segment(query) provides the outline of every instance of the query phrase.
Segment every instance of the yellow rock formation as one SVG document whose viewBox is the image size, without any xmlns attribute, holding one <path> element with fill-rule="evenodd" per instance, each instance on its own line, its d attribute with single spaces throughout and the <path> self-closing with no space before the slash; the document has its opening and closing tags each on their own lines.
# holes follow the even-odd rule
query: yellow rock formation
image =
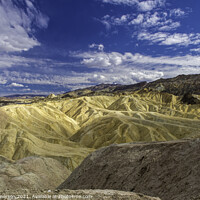
<svg viewBox="0 0 200 200">
<path fill-rule="evenodd" d="M 151 92 L 143 90 L 128 95 L 96 96 L 61 99 L 49 99 L 45 101 L 42 100 L 36 103 L 28 104 L 16 104 L 4 106 L 0 108 L 0 155 L 4 156 L 12 160 L 17 160 L 28 156 L 37 155 L 55 158 L 63 163 L 68 169 L 72 170 L 79 165 L 82 160 L 91 152 L 95 149 L 115 143 L 123 143 L 135 141 L 165 141 L 186 138 L 191 138 L 200 137 L 200 105 L 194 105 L 182 104 L 179 97 L 167 93 Z"/>
</svg>

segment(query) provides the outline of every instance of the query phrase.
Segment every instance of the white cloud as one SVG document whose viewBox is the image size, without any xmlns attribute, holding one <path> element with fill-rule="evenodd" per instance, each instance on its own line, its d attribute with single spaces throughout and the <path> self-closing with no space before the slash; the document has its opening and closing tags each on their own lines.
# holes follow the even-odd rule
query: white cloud
<svg viewBox="0 0 200 200">
<path fill-rule="evenodd" d="M 16 0 L 16 2 L 11 0 L 2 0 L 0 3 L 0 19 L 1 17 L 0 24 L 0 51 L 7 52 L 27 51 L 28 50 L 33 47 L 36 46 L 41 45 L 33 35 L 34 30 L 35 31 L 32 27 L 33 24 L 39 28 L 47 28 L 49 19 L 38 10 L 36 8 L 31 0 L 21 0 L 21 4 L 22 2 L 27 7 L 22 9 L 17 5 L 19 5 Z"/>
<path fill-rule="evenodd" d="M 121 5 L 122 4 L 130 6 L 134 5 L 138 3 L 138 0 L 102 0 L 103 3 L 108 3 L 117 5 Z"/>
<path fill-rule="evenodd" d="M 145 0 L 147 1 L 138 2 L 137 7 L 138 5 L 139 10 L 146 12 L 144 11 L 150 11 L 157 7 L 161 7 L 165 5 L 165 1 L 163 0 Z"/>
<path fill-rule="evenodd" d="M 174 22 L 170 20 L 168 20 L 169 23 L 160 27 L 160 28 L 157 29 L 160 31 L 168 31 L 176 29 L 181 26 L 180 22 Z"/>
<path fill-rule="evenodd" d="M 127 67 L 136 66 L 136 64 L 156 64 L 167 65 L 188 66 L 200 66 L 200 56 L 193 56 L 189 55 L 172 57 L 166 56 L 155 57 L 149 56 L 145 56 L 141 54 L 135 53 L 137 54 L 133 54 L 129 52 L 127 52 L 123 54 L 116 52 L 106 53 L 108 52 L 86 52 L 82 53 L 75 53 L 71 56 L 83 59 L 81 63 L 89 67 L 98 68 L 106 68 L 104 69 L 110 68 L 114 68 L 118 66 L 123 68 Z"/>
<path fill-rule="evenodd" d="M 142 24 L 144 19 L 144 15 L 143 14 L 139 14 L 137 17 L 130 22 L 129 21 L 129 25 L 131 25 Z"/>
<path fill-rule="evenodd" d="M 141 30 L 145 30 L 152 29 L 160 31 L 167 31 L 174 30 L 181 26 L 180 22 L 176 21 L 174 20 L 176 19 L 171 19 L 170 16 L 169 12 L 170 11 L 166 12 L 157 11 L 153 13 L 148 12 L 146 13 L 141 13 L 136 16 L 133 14 L 129 14 L 123 15 L 116 17 L 107 15 L 103 17 L 100 21 L 105 25 L 106 25 L 108 31 L 111 27 L 112 26 L 134 26 L 136 29 L 137 27 Z"/>
<path fill-rule="evenodd" d="M 71 72 L 71 71 L 63 73 L 63 68 L 59 72 L 59 64 L 54 61 L 48 61 L 52 67 L 47 73 L 45 69 L 47 62 L 43 61 L 39 61 L 39 72 L 33 71 L 29 67 L 26 71 L 12 71 L 18 69 L 14 68 L 9 68 L 0 71 L 0 81 L 1 87 L 5 87 L 13 91 L 16 89 L 18 93 L 24 89 L 28 89 L 27 84 L 31 89 L 35 85 L 50 85 L 54 87 L 78 88 L 82 85 L 87 86 L 104 83 L 133 84 L 142 81 L 152 81 L 161 78 L 173 77 L 179 74 L 192 74 L 199 73 L 200 69 L 200 56 L 184 55 L 186 56 L 164 56 L 156 57 L 144 55 L 136 53 L 135 54 L 128 52 L 123 54 L 118 52 L 89 51 L 90 52 L 74 52 L 70 55 L 81 60 L 80 66 L 92 69 L 81 72 Z M 65 67 L 70 63 L 61 63 L 61 66 Z M 15 87 L 21 85 L 25 87 Z M 12 85 L 12 87 L 7 87 L 8 85 Z M 44 73 L 41 73 L 42 69 Z"/>
<path fill-rule="evenodd" d="M 98 49 L 96 50 L 103 51 L 104 49 L 104 45 L 102 44 L 98 44 L 92 43 L 94 44 L 89 45 L 89 48 L 94 49 Z"/>
<path fill-rule="evenodd" d="M 101 23 L 105 25 L 106 29 L 106 30 L 110 30 L 112 25 L 115 26 L 119 26 L 123 25 L 128 24 L 129 20 L 131 17 L 132 16 L 128 14 L 126 15 L 121 15 L 120 17 L 116 17 L 108 15 L 106 15 L 99 20 Z"/>
<path fill-rule="evenodd" d="M 24 85 L 22 84 L 16 83 L 12 83 L 8 86 L 11 87 L 24 87 Z"/>
<path fill-rule="evenodd" d="M 118 25 L 122 25 L 128 21 L 129 17 L 128 13 L 127 15 L 123 15 L 119 18 L 112 18 L 113 20 L 113 24 Z"/>
<path fill-rule="evenodd" d="M 186 34 L 174 33 L 176 34 L 171 35 L 167 35 L 169 36 L 164 39 L 166 40 L 164 40 L 159 44 L 166 45 L 173 45 L 175 44 L 183 46 L 189 46 L 187 45 L 191 44 L 191 40 L 189 36 Z"/>
<path fill-rule="evenodd" d="M 81 63 L 88 67 L 97 68 L 102 69 L 97 71 L 93 74 L 89 73 L 82 74 L 86 79 L 84 83 L 88 82 L 93 84 L 104 83 L 132 84 L 142 81 L 152 81 L 161 78 L 161 77 L 166 78 L 173 77 L 180 74 L 192 74 L 199 73 L 200 69 L 200 56 L 193 56 L 189 55 L 172 57 L 168 56 L 163 56 L 157 57 L 147 56 L 139 54 L 133 54 L 129 52 L 123 54 L 116 52 L 109 52 L 111 53 L 103 52 L 90 52 L 78 53 L 74 52 L 73 57 L 82 58 L 82 62 Z"/>
<path fill-rule="evenodd" d="M 110 20 L 108 19 L 110 19 L 110 15 L 106 15 L 100 20 L 99 21 L 104 25 L 105 25 L 107 31 L 109 31 L 111 28 Z"/>
<path fill-rule="evenodd" d="M 158 30 L 163 30 L 167 31 L 175 29 L 179 27 L 180 27 L 180 22 L 175 21 L 169 18 L 169 14 L 166 12 L 154 12 L 153 14 L 147 13 L 144 15 L 143 16 L 143 21 L 139 24 L 144 30 L 148 28 L 154 28 Z M 140 16 L 140 15 L 141 14 L 137 15 Z"/>
<path fill-rule="evenodd" d="M 148 40 L 152 42 L 153 43 L 155 43 L 163 41 L 168 37 L 168 33 L 160 32 L 155 33 L 153 34 L 146 32 L 143 32 L 139 33 L 137 37 L 138 37 L 138 40 Z"/>
<path fill-rule="evenodd" d="M 88 81 L 89 81 L 94 84 L 106 83 L 111 84 L 111 83 L 120 84 L 132 84 L 143 81 L 150 81 L 163 77 L 163 73 L 161 72 L 156 72 L 140 69 L 142 70 L 137 69 L 133 69 L 127 68 L 129 69 L 122 69 L 118 68 L 114 71 L 100 72 L 100 73 L 92 75 L 93 74 L 89 75 L 92 77 L 88 77 Z"/>
<path fill-rule="evenodd" d="M 174 9 L 170 10 L 170 15 L 173 16 L 179 17 L 187 15 L 186 14 L 186 12 L 179 8 Z"/>
<path fill-rule="evenodd" d="M 47 63 L 51 61 L 47 59 L 42 59 L 26 58 L 21 56 L 17 56 L 6 54 L 0 54 L 0 69 L 10 68 L 14 66 L 17 67 L 15 66 L 20 66 L 29 67 L 33 65 L 37 65 L 38 66 L 47 64 Z"/>
<path fill-rule="evenodd" d="M 151 33 L 146 32 L 142 32 L 138 34 L 138 40 L 147 40 L 151 42 L 152 44 L 157 43 L 160 45 L 175 45 L 182 46 L 195 45 L 200 44 L 200 34 L 198 33 L 184 34 L 186 33 L 176 33 L 172 34 L 164 32 L 159 32 L 151 34 Z"/>
<path fill-rule="evenodd" d="M 195 45 L 200 43 L 200 34 L 188 34 L 176 33 L 172 35 L 169 35 L 164 41 L 163 40 L 161 44 L 168 45 L 172 45 L 176 44 L 182 46 L 187 46 L 191 44 L 194 44 Z"/>
<path fill-rule="evenodd" d="M 71 54 L 74 57 L 83 58 L 81 64 L 83 64 L 89 67 L 99 68 L 100 67 L 106 67 L 118 65 L 122 64 L 122 58 L 123 58 L 122 54 L 121 54 L 117 52 L 106 53 L 104 52 L 88 52 L 80 53 L 76 54 L 75 52 Z"/>
<path fill-rule="evenodd" d="M 137 0 L 102 0 L 103 3 L 108 3 L 116 5 L 123 5 L 132 6 L 136 6 L 139 10 L 144 12 L 153 10 L 154 8 L 161 7 L 165 5 L 165 0 L 147 0 L 143 1 Z"/>
<path fill-rule="evenodd" d="M 200 48 L 193 48 L 195 49 L 190 49 L 190 51 L 195 52 L 196 52 L 200 53 Z"/>
<path fill-rule="evenodd" d="M 5 83 L 6 85 L 7 81 L 4 77 L 0 77 L 0 84 L 4 85 Z"/>
<path fill-rule="evenodd" d="M 162 18 L 159 16 L 158 12 L 156 12 L 151 15 L 148 14 L 146 17 L 146 21 L 145 21 L 143 26 L 147 27 L 151 27 L 156 25 L 157 26 L 160 20 L 161 22 Z"/>
<path fill-rule="evenodd" d="M 87 79 L 91 82 L 97 83 L 95 82 L 100 83 L 105 83 L 103 82 L 107 81 L 107 79 L 105 75 L 97 74 L 93 74 L 92 76 Z"/>
</svg>

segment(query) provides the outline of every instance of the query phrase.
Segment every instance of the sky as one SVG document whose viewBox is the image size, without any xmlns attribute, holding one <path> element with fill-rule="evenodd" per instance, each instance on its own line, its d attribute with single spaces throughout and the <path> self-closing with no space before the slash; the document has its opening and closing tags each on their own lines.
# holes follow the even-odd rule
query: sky
<svg viewBox="0 0 200 200">
<path fill-rule="evenodd" d="M 48 94 L 53 93 L 58 94 L 73 90 L 103 83 L 108 84 L 132 84 L 143 81 L 153 81 L 160 78 L 167 78 L 174 77 L 181 74 L 195 74 L 200 73 L 200 25 L 199 21 L 200 17 L 200 0 L 0 0 L 0 96 L 15 94 Z"/>
</svg>

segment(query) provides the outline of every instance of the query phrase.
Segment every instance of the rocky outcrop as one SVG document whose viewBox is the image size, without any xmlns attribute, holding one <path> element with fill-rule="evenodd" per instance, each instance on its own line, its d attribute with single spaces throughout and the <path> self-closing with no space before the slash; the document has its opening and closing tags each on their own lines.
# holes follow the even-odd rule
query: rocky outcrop
<svg viewBox="0 0 200 200">
<path fill-rule="evenodd" d="M 70 172 L 68 169 L 55 159 L 40 157 L 29 157 L 13 162 L 1 156 L 0 157 L 0 191 L 8 190 L 8 189 L 12 190 L 25 189 L 52 189 L 54 188 L 61 183 L 69 176 Z"/>
<path fill-rule="evenodd" d="M 53 94 L 48 95 L 47 98 L 50 99 L 56 98 L 56 95 L 52 93 Z"/>
<path fill-rule="evenodd" d="M 194 75 L 180 75 L 176 77 L 172 78 L 164 79 L 160 79 L 149 83 L 145 85 L 146 88 L 150 88 L 150 89 L 159 91 L 162 87 L 162 91 L 165 92 L 176 95 L 181 96 L 188 93 L 195 94 L 200 94 L 200 74 L 196 74 Z"/>
<path fill-rule="evenodd" d="M 200 100 L 196 97 L 191 94 L 192 93 L 188 93 L 184 95 L 181 100 L 183 103 L 192 104 L 200 104 Z"/>
<path fill-rule="evenodd" d="M 200 139 L 194 140 L 183 140 L 167 142 L 139 143 L 129 143 L 117 145 L 112 145 L 98 150 L 87 157 L 77 169 L 76 168 L 69 178 L 58 187 L 60 189 L 110 189 L 137 192 L 152 196 L 157 196 L 164 200 L 186 200 L 197 199 L 200 194 Z"/>
</svg>

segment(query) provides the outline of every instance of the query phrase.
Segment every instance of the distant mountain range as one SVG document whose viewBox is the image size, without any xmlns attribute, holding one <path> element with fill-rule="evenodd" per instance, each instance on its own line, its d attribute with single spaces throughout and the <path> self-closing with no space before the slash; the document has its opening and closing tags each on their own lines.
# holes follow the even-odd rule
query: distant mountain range
<svg viewBox="0 0 200 200">
<path fill-rule="evenodd" d="M 48 95 L 44 95 L 32 94 L 15 94 L 11 95 L 8 95 L 3 97 L 10 98 L 15 98 L 15 99 L 19 98 L 23 98 L 27 99 L 35 97 L 44 97 Z"/>
<path fill-rule="evenodd" d="M 200 94 L 200 74 L 197 74 L 193 75 L 180 75 L 174 78 L 162 79 L 162 78 L 152 82 L 146 83 L 148 82 L 142 82 L 134 84 L 129 85 L 111 84 L 101 84 L 99 85 L 77 90 L 68 92 L 62 95 L 63 99 L 65 97 L 67 97 L 90 96 L 108 94 L 106 95 L 113 94 L 131 92 L 132 92 L 143 89 L 147 89 L 150 91 L 155 91 L 164 92 L 172 94 L 179 96 L 184 95 L 189 93 L 194 94 Z"/>
<path fill-rule="evenodd" d="M 115 84 L 103 84 L 103 83 L 98 85 L 72 91 L 67 92 L 63 94 L 57 96 L 63 98 L 68 97 L 91 96 L 100 95 L 113 95 L 121 93 L 128 93 L 133 92 L 138 90 L 147 89 L 150 91 L 156 91 L 169 93 L 174 95 L 181 96 L 189 93 L 190 94 L 195 94 L 199 95 L 200 93 L 200 74 L 196 74 L 192 75 L 178 75 L 177 77 L 164 79 L 162 78 L 155 81 L 149 83 L 145 81 L 134 84 L 127 85 Z M 47 97 L 47 95 L 37 94 L 14 94 L 12 95 L 8 95 L 3 97 L 14 99 L 30 99 L 34 97 Z"/>
</svg>

